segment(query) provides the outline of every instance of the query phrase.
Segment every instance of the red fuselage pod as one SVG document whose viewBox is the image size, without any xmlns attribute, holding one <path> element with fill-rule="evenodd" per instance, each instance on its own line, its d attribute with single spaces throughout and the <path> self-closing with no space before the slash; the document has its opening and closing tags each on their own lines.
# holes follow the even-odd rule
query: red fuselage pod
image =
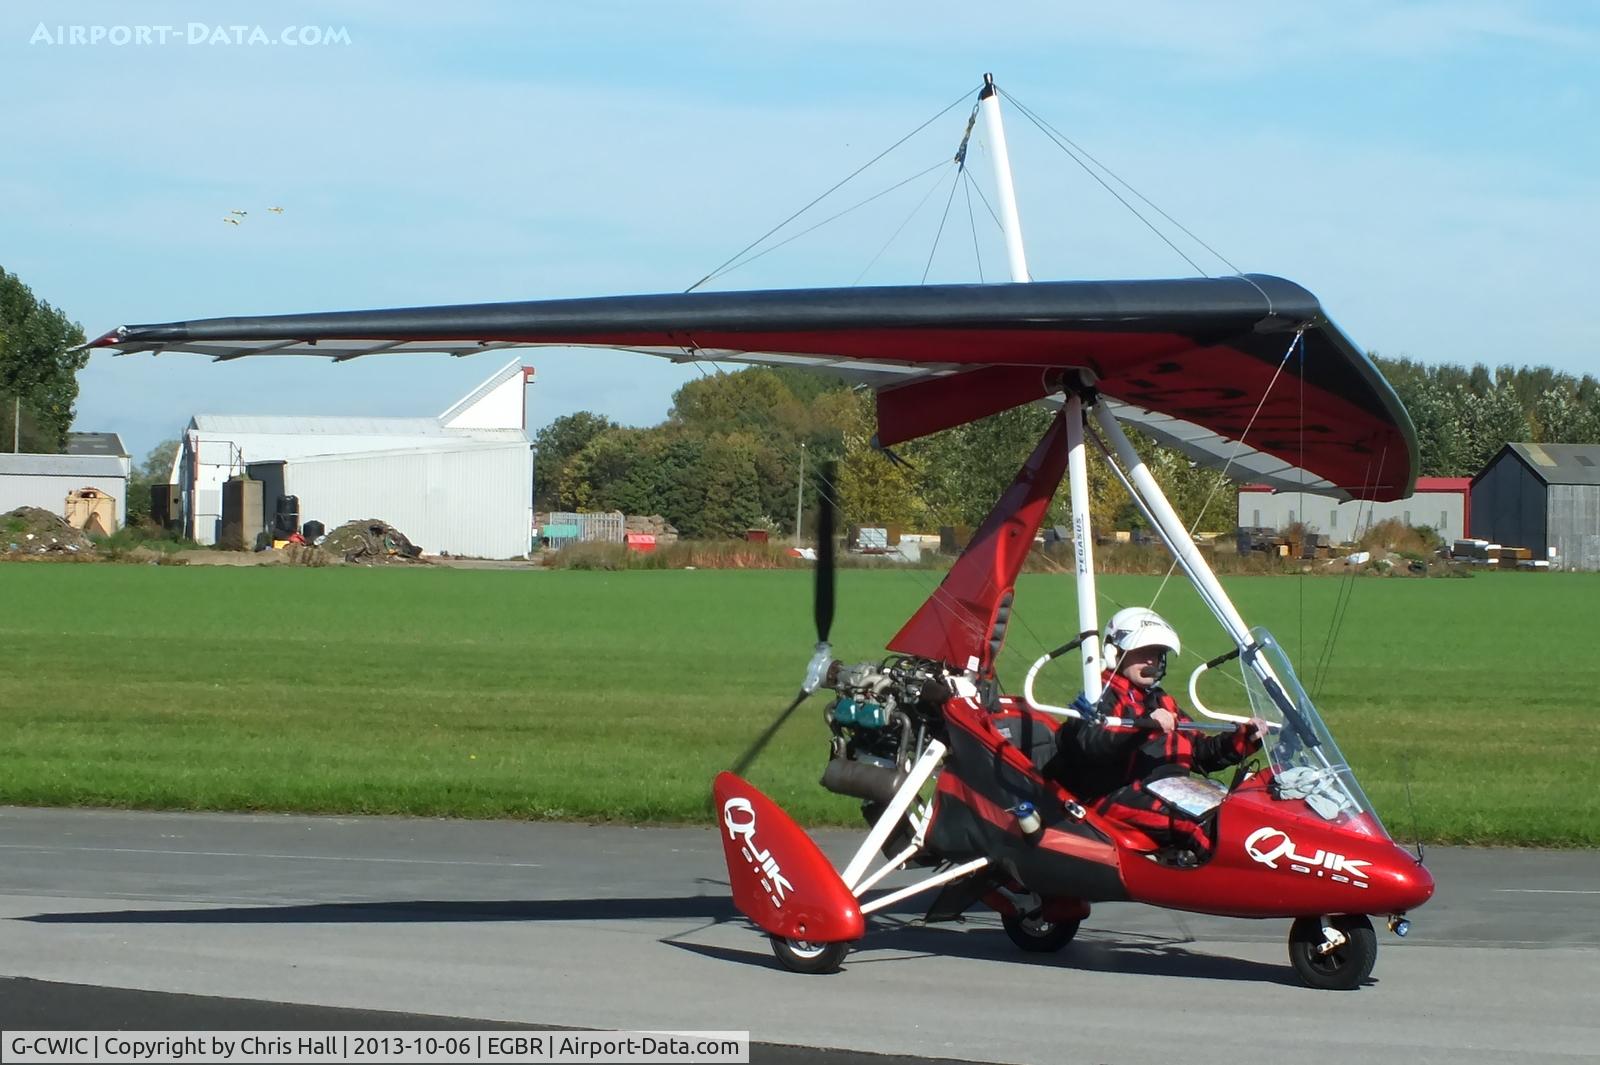
<svg viewBox="0 0 1600 1065">
<path fill-rule="evenodd" d="M 764 931 L 783 938 L 816 942 L 853 941 L 864 934 L 864 920 L 857 899 L 845 885 L 831 862 L 798 825 L 758 789 L 733 773 L 723 771 L 713 783 L 716 812 L 735 907 Z"/>
<path fill-rule="evenodd" d="M 1336 822 L 1319 817 L 1301 800 L 1275 800 L 1265 789 L 1245 787 L 1227 798 L 1218 812 L 1216 849 L 1211 859 L 1199 869 L 1172 868 L 1147 860 L 1124 860 L 1122 875 L 1130 896 L 1139 901 L 1194 911 L 1241 917 L 1292 917 L 1321 914 L 1400 914 L 1420 906 L 1434 894 L 1434 879 L 1415 857 L 1394 843 L 1374 820 L 1363 815 Z"/>
</svg>

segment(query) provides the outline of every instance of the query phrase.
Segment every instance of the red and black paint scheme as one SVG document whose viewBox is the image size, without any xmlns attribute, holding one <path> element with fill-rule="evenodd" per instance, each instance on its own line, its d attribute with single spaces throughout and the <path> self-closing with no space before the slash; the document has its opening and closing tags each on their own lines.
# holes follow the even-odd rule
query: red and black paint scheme
<svg viewBox="0 0 1600 1065">
<path fill-rule="evenodd" d="M 1217 846 L 1204 865 L 1188 869 L 1159 861 L 1160 845 L 1144 833 L 1076 803 L 1068 787 L 1043 775 L 1058 723 L 1007 698 L 993 713 L 967 698 L 946 705 L 950 754 L 937 783 L 929 846 L 949 861 L 983 856 L 1040 895 L 1094 901 L 1138 901 L 1176 909 L 1239 917 L 1288 917 L 1326 913 L 1404 913 L 1422 905 L 1434 893 L 1433 879 L 1413 855 L 1396 845 L 1370 818 L 1338 826 L 1309 811 L 1303 800 L 1273 798 L 1265 773 L 1247 779 L 1214 811 Z M 1028 837 L 1011 811 L 1020 802 L 1032 802 L 1042 818 L 1043 832 Z"/>
<path fill-rule="evenodd" d="M 1419 466 L 1414 428 L 1394 392 L 1371 362 L 1299 284 L 1265 274 L 1217 278 L 690 293 L 216 319 L 118 327 L 89 346 L 132 352 L 189 351 L 227 360 L 250 355 L 308 355 L 340 359 L 423 350 L 466 356 L 492 348 L 535 345 L 611 347 L 675 359 L 808 367 L 869 385 L 877 391 L 878 443 L 885 446 L 1067 392 L 1211 465 L 1278 487 L 1384 502 L 1410 494 Z M 1001 913 L 1025 950 L 1063 946 L 1094 901 L 1124 899 L 1213 914 L 1296 918 L 1289 945 L 1298 972 L 1314 986 L 1356 987 L 1371 968 L 1370 914 L 1402 915 L 1432 896 L 1433 879 L 1366 811 L 1330 815 L 1274 785 L 1271 769 L 1240 779 L 1213 813 L 1214 852 L 1192 867 L 1165 862 L 1154 839 L 1078 803 L 1067 780 L 1042 772 L 1061 735 L 1054 720 L 999 692 L 994 667 L 1007 627 L 1018 574 L 1062 476 L 1068 429 L 1058 417 L 934 594 L 889 643 L 918 672 L 916 701 L 937 690 L 930 715 L 947 758 L 933 788 L 918 864 L 974 866 L 965 895 L 952 878 L 933 908 L 944 915 L 982 899 Z M 737 908 L 790 951 L 789 967 L 821 972 L 843 955 L 829 951 L 864 934 L 863 900 L 779 806 L 738 776 L 724 772 L 715 783 L 718 822 Z M 1363 963 L 1341 968 L 1340 952 L 1351 944 L 1365 945 Z M 826 626 L 819 623 L 819 653 L 827 653 Z"/>
<path fill-rule="evenodd" d="M 1414 429 L 1394 392 L 1364 352 L 1331 321 L 1312 292 L 1278 276 L 1254 274 L 1214 278 L 931 285 L 658 294 L 211 319 L 118 327 L 88 345 L 128 352 L 188 351 L 226 360 L 250 355 L 319 356 L 341 361 L 371 355 L 431 351 L 463 356 L 498 347 L 548 345 L 620 348 L 686 361 L 706 360 L 811 367 L 871 385 L 878 391 L 878 441 L 886 446 L 1051 396 L 1081 370 L 1093 375 L 1098 392 L 1124 405 L 1118 415 L 1204 462 L 1229 460 L 1255 480 L 1346 497 L 1392 500 L 1410 494 L 1418 471 Z"/>
<path fill-rule="evenodd" d="M 980 900 L 1000 913 L 1012 938 L 1026 949 L 1054 949 L 1069 939 L 1094 902 L 1123 900 L 1226 916 L 1295 919 L 1290 958 L 1313 986 L 1357 987 L 1371 967 L 1369 914 L 1403 915 L 1430 899 L 1435 883 L 1420 861 L 1394 843 L 1369 811 L 1317 812 L 1305 798 L 1275 791 L 1271 767 L 1238 776 L 1223 801 L 1206 815 L 1206 834 L 1216 845 L 1197 862 L 1181 862 L 1142 830 L 1080 801 L 1054 758 L 1064 734 L 1058 719 L 990 688 L 983 694 L 951 694 L 939 708 L 944 762 L 935 781 L 919 863 L 977 864 L 978 871 L 945 887 L 930 907 L 928 920 L 948 919 Z M 891 642 L 892 649 L 942 666 L 991 685 L 1018 574 L 1063 471 L 1063 415 L 1058 417 L 934 594 Z M 777 823 L 771 833 L 807 867 L 815 890 L 790 902 L 772 897 L 758 858 L 735 839 L 744 822 L 724 822 L 724 842 L 739 909 L 772 935 L 821 941 L 860 916 L 847 905 L 853 893 L 786 817 L 768 803 L 758 815 Z M 742 781 L 725 773 L 718 781 L 718 806 L 730 795 L 760 795 Z M 1353 942 L 1364 952 L 1358 962 L 1343 961 Z M 1034 900 L 1025 914 L 1017 900 Z M 1029 927 L 1045 929 L 1030 941 Z"/>
<path fill-rule="evenodd" d="M 1086 901 L 1117 901 L 1129 898 L 1118 874 L 1119 860 L 1113 836 L 1084 818 L 1069 816 L 1068 809 L 1079 808 L 1066 790 L 1043 776 L 1041 769 L 1055 749 L 1056 721 L 1005 698 L 993 713 L 970 699 L 952 699 L 945 707 L 949 755 L 937 782 L 928 839 L 932 851 L 953 862 L 985 856 L 1010 878 L 1046 898 L 1069 897 Z M 1025 834 L 1012 810 L 1021 802 L 1032 802 L 1041 820 L 1041 830 Z"/>
</svg>

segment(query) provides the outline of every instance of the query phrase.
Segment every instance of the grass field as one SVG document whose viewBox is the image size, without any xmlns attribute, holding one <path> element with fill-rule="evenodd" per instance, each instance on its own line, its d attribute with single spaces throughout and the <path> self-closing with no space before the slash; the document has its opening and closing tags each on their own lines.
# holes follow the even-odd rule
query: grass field
<svg viewBox="0 0 1600 1065">
<path fill-rule="evenodd" d="M 293 810 L 666 821 L 702 818 L 710 781 L 791 697 L 811 649 L 810 574 L 790 571 L 510 572 L 419 569 L 169 567 L 0 563 L 0 802 L 192 809 Z M 1417 825 L 1426 840 L 1600 846 L 1600 802 L 1591 769 L 1600 750 L 1599 576 L 1487 574 L 1468 580 L 1359 579 L 1317 702 L 1393 833 L 1413 833 L 1402 780 L 1410 772 Z M 1273 629 L 1312 689 L 1340 582 L 1330 578 L 1262 577 L 1227 581 L 1246 619 Z M 826 755 L 819 696 L 800 712 L 749 775 L 803 820 L 853 822 L 856 806 L 815 786 Z M 872 658 L 932 587 L 932 573 L 843 571 L 833 645 L 846 660 Z M 1018 685 L 1028 661 L 1076 627 L 1070 577 L 1025 576 L 1001 677 Z M 1175 577 L 1158 602 L 1186 639 L 1179 691 L 1193 663 L 1228 646 L 1185 582 Z M 1158 578 L 1106 577 L 1103 606 L 1150 603 Z M 1203 693 L 1227 705 L 1230 682 L 1213 678 Z M 1069 699 L 1067 666 L 1049 694 Z"/>
</svg>

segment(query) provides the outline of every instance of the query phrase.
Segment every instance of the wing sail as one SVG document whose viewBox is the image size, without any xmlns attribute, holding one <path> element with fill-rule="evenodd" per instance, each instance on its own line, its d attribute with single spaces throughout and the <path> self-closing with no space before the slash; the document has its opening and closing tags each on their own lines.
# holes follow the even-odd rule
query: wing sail
<svg viewBox="0 0 1600 1065">
<path fill-rule="evenodd" d="M 90 345 L 125 352 L 192 352 L 225 359 L 259 355 L 311 355 L 339 360 L 398 352 L 437 352 L 457 356 L 514 346 L 613 347 L 672 359 L 805 367 L 839 375 L 879 390 L 880 441 L 889 444 L 1052 395 L 1065 374 L 1086 370 L 1123 417 L 1210 466 L 1229 462 L 1254 480 L 1382 501 L 1410 494 L 1418 468 L 1414 429 L 1394 393 L 1367 357 L 1327 318 L 1314 296 L 1294 283 L 1264 274 L 1223 278 L 688 293 L 233 318 L 120 327 Z M 1297 333 L 1304 341 L 1298 357 L 1284 359 Z"/>
</svg>

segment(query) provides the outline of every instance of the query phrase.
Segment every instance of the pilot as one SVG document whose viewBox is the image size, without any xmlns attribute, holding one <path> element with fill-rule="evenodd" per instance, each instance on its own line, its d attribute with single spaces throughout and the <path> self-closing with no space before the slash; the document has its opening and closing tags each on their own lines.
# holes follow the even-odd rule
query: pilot
<svg viewBox="0 0 1600 1065">
<path fill-rule="evenodd" d="M 1160 791 L 1176 794 L 1173 787 L 1158 781 L 1187 779 L 1192 772 L 1214 772 L 1236 764 L 1259 748 L 1269 726 L 1257 717 L 1229 732 L 1214 734 L 1179 730 L 1179 724 L 1192 720 L 1159 685 L 1166 671 L 1168 655 L 1180 652 L 1177 632 L 1153 610 L 1128 607 L 1117 612 L 1106 625 L 1101 647 L 1105 658 L 1104 692 L 1097 706 L 1098 716 L 1064 735 L 1073 749 L 1058 756 L 1058 776 L 1080 801 L 1107 815 L 1140 830 L 1163 846 L 1163 855 L 1177 866 L 1199 865 L 1213 849 L 1212 822 L 1201 787 L 1181 806 L 1160 796 Z M 1107 723 L 1107 717 L 1133 721 L 1133 725 Z M 1220 794 L 1210 800 L 1213 808 Z"/>
</svg>

